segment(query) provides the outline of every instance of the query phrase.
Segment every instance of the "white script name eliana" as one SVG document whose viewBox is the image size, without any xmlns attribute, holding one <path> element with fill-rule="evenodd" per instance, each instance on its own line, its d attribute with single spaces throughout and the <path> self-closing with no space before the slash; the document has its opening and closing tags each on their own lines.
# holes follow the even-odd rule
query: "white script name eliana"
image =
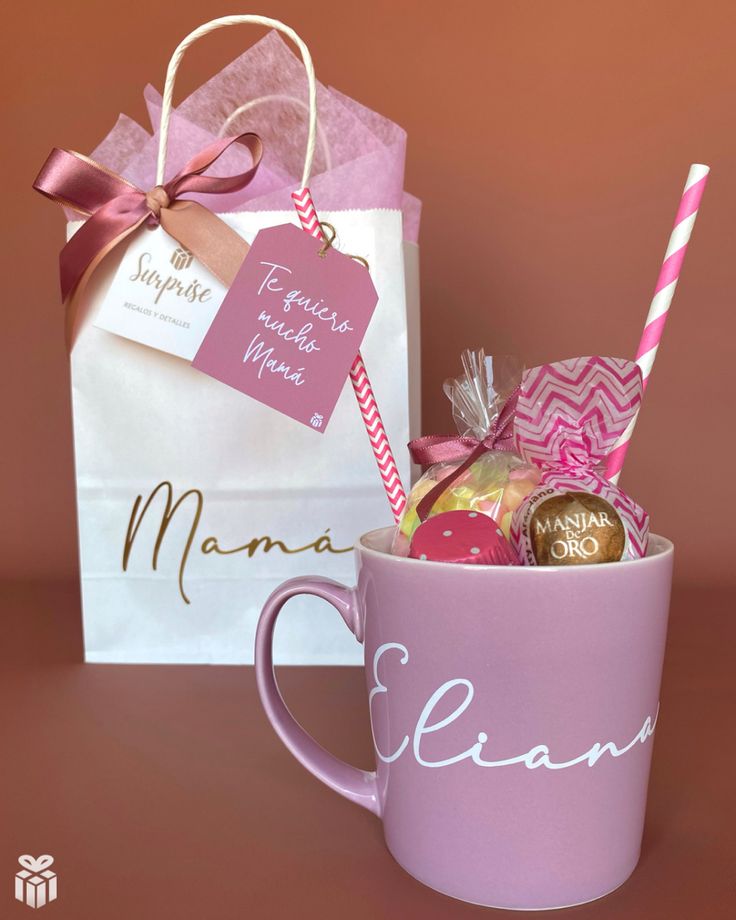
<svg viewBox="0 0 736 920">
<path fill-rule="evenodd" d="M 523 764 L 530 770 L 544 767 L 550 770 L 562 770 L 586 763 L 591 768 L 606 754 L 613 758 L 621 757 L 654 734 L 659 709 L 653 720 L 649 715 L 634 738 L 622 747 L 618 747 L 614 742 L 596 743 L 583 753 L 569 760 L 558 762 L 551 760 L 549 746 L 540 743 L 522 754 L 499 760 L 486 760 L 482 755 L 489 736 L 483 731 L 478 732 L 476 742 L 469 748 L 455 755 L 439 760 L 428 760 L 422 755 L 421 746 L 423 737 L 440 731 L 460 717 L 468 708 L 474 696 L 473 682 L 463 678 L 456 678 L 443 683 L 429 698 L 418 719 L 411 739 L 406 734 L 396 750 L 389 754 L 382 753 L 373 733 L 374 746 L 378 757 L 387 764 L 395 761 L 405 752 L 411 741 L 413 756 L 419 765 L 430 768 L 440 768 L 468 760 L 481 767 L 501 767 Z M 388 687 L 378 678 L 378 668 L 381 658 L 390 650 L 401 651 L 400 664 L 405 665 L 409 659 L 408 649 L 400 643 L 389 642 L 382 645 L 376 650 L 373 660 L 373 673 L 374 685 L 369 694 L 369 705 L 371 712 L 371 724 L 373 728 L 373 702 L 377 696 L 388 694 Z M 444 697 L 455 687 L 465 687 L 464 698 L 451 713 L 436 722 L 431 722 L 432 713 Z"/>
</svg>

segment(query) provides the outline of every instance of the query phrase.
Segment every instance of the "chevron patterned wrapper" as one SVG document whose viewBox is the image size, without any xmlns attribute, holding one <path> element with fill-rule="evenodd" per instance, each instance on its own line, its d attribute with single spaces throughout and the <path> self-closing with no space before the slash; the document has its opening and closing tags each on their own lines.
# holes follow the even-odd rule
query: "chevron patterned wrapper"
<svg viewBox="0 0 736 920">
<path fill-rule="evenodd" d="M 526 565 L 578 565 L 638 558 L 646 554 L 649 526 L 648 514 L 604 476 L 606 460 L 639 408 L 642 397 L 642 375 L 638 366 L 630 360 L 595 356 L 570 359 L 534 368 L 524 374 L 515 420 L 514 438 L 521 457 L 541 468 L 540 483 L 517 508 L 511 520 L 510 541 Z"/>
</svg>

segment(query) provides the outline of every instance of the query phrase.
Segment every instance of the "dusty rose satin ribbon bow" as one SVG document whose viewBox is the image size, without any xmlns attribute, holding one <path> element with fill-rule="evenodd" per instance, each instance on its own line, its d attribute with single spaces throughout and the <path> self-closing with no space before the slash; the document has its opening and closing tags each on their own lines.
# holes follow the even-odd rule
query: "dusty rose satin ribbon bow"
<svg viewBox="0 0 736 920">
<path fill-rule="evenodd" d="M 241 190 L 254 178 L 262 156 L 262 143 L 255 133 L 214 141 L 197 154 L 169 181 L 146 192 L 79 153 L 54 147 L 32 186 L 47 197 L 89 217 L 63 248 L 60 255 L 60 275 L 62 296 L 65 301 L 83 287 L 92 271 L 107 253 L 144 223 L 157 224 L 187 249 L 227 286 L 231 284 L 249 248 L 242 238 L 202 204 L 179 198 L 187 192 L 221 194 Z M 243 145 L 252 153 L 253 165 L 245 172 L 227 178 L 202 175 L 234 142 Z"/>
<path fill-rule="evenodd" d="M 517 387 L 508 398 L 486 436 L 481 440 L 469 436 L 451 435 L 431 435 L 412 440 L 408 446 L 413 461 L 425 467 L 440 462 L 452 462 L 465 458 L 464 462 L 456 469 L 450 473 L 422 498 L 417 507 L 417 515 L 423 523 L 429 516 L 434 505 L 449 487 L 483 454 L 491 450 L 510 451 L 514 450 L 513 437 L 513 421 L 521 387 Z"/>
</svg>

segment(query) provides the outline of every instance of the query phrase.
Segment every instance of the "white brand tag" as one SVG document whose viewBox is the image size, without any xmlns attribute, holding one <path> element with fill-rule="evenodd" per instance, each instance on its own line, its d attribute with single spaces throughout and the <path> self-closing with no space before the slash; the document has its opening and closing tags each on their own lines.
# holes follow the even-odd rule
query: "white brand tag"
<svg viewBox="0 0 736 920">
<path fill-rule="evenodd" d="M 227 292 L 226 287 L 186 250 L 182 247 L 160 227 L 137 232 L 130 242 L 94 321 L 97 327 L 160 350 L 189 360 L 193 359 Z"/>
</svg>

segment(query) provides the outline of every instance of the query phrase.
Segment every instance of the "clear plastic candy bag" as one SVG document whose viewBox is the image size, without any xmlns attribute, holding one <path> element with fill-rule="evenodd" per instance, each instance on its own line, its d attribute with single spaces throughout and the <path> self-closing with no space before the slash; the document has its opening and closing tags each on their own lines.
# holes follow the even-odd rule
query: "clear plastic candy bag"
<svg viewBox="0 0 736 920">
<path fill-rule="evenodd" d="M 395 532 L 392 548 L 393 554 L 407 556 L 414 531 L 424 519 L 446 511 L 465 510 L 479 512 L 493 519 L 508 538 L 512 513 L 536 486 L 540 475 L 537 467 L 522 460 L 513 450 L 513 420 L 523 367 L 519 360 L 510 356 L 486 357 L 483 350 L 467 350 L 462 354 L 463 375 L 445 382 L 444 391 L 450 400 L 458 436 L 430 436 L 418 439 L 410 444 L 413 459 L 422 465 L 431 464 L 410 492 L 405 510 Z M 443 490 L 438 485 L 443 482 L 448 483 Z"/>
</svg>

